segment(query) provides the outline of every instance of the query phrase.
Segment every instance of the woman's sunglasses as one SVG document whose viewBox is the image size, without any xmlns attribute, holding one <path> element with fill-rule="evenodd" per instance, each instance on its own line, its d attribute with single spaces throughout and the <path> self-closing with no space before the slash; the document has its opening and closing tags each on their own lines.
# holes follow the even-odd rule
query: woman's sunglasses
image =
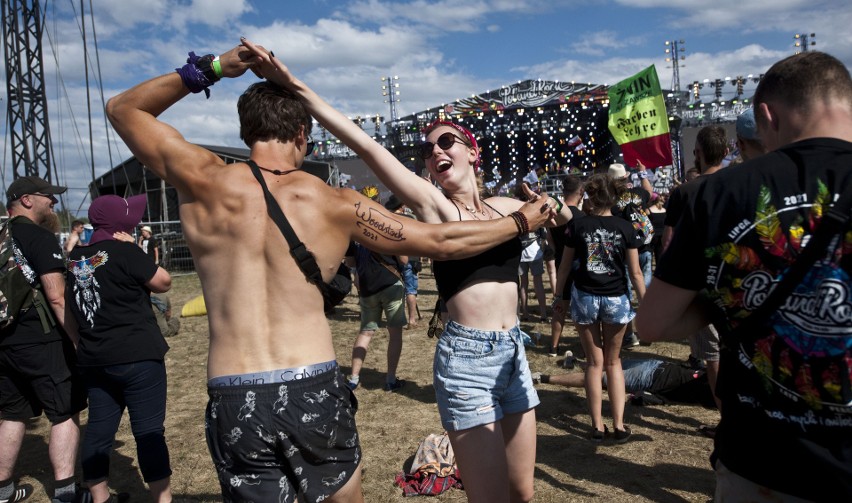
<svg viewBox="0 0 852 503">
<path fill-rule="evenodd" d="M 309 137 L 306 143 L 306 150 L 305 157 L 312 155 L 315 149 L 316 145 L 315 141 L 311 138 Z"/>
<path fill-rule="evenodd" d="M 420 157 L 425 160 L 430 158 L 432 156 L 434 147 L 437 144 L 441 149 L 446 151 L 452 147 L 454 143 L 459 143 L 468 146 L 462 139 L 450 132 L 446 132 L 438 137 L 436 143 L 428 142 L 429 141 L 423 143 L 419 146 L 420 150 Z"/>
</svg>

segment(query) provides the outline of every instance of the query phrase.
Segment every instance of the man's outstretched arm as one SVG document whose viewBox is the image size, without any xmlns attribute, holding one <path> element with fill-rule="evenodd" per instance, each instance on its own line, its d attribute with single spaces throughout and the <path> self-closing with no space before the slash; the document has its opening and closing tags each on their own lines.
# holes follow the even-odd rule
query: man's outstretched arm
<svg viewBox="0 0 852 503">
<path fill-rule="evenodd" d="M 697 331 L 709 323 L 706 313 L 697 300 L 697 292 L 675 286 L 655 277 L 648 288 L 637 311 L 636 322 L 636 329 L 642 341 L 653 342 L 668 340 L 680 340 Z"/>
</svg>

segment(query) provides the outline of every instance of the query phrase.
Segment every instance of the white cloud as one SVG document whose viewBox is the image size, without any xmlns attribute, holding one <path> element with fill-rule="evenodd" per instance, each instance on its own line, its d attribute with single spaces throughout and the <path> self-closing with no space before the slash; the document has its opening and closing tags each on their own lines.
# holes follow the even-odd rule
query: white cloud
<svg viewBox="0 0 852 503">
<path fill-rule="evenodd" d="M 677 26 L 710 29 L 726 28 L 731 29 L 739 29 L 753 25 L 765 24 L 767 16 L 780 14 L 788 16 L 792 13 L 813 9 L 818 5 L 832 3 L 825 0 L 719 0 L 700 2 L 692 0 L 614 0 L 619 4 L 626 7 L 641 9 L 670 9 L 676 12 L 666 14 L 672 25 Z"/>
<path fill-rule="evenodd" d="M 625 47 L 634 46 L 638 40 L 636 36 L 622 38 L 621 34 L 614 31 L 608 30 L 600 32 L 587 34 L 581 34 L 577 37 L 578 41 L 571 44 L 571 50 L 576 53 L 591 56 L 605 56 L 609 50 L 620 49 Z"/>
<path fill-rule="evenodd" d="M 488 18 L 499 18 L 506 15 L 519 15 L 539 13 L 545 9 L 550 10 L 562 2 L 537 0 L 500 0 L 461 2 L 450 0 L 431 1 L 427 0 L 416 0 L 408 2 L 394 2 L 378 0 L 362 0 L 348 4 L 345 14 L 359 21 L 388 25 L 401 24 L 416 26 L 423 36 L 440 36 L 447 33 L 459 32 L 472 33 L 484 30 L 493 31 L 496 25 L 485 20 Z"/>
<path fill-rule="evenodd" d="M 342 20 L 321 19 L 313 26 L 298 24 L 288 24 L 278 21 L 264 27 L 243 27 L 248 38 L 259 43 L 272 50 L 290 66 L 301 67 L 340 67 L 365 65 L 388 66 L 401 59 L 409 58 L 413 54 L 426 50 L 423 39 L 414 32 L 403 27 L 383 26 L 375 30 L 367 30 Z"/>
</svg>

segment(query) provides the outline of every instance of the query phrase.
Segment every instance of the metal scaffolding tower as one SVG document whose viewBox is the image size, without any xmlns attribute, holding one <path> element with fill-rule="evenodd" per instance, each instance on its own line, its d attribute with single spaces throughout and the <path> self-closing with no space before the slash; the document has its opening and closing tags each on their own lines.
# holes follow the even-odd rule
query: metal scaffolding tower
<svg viewBox="0 0 852 503">
<path fill-rule="evenodd" d="M 667 54 L 666 61 L 671 63 L 672 73 L 672 79 L 671 90 L 677 93 L 680 91 L 679 60 L 685 60 L 685 55 L 680 54 L 686 51 L 682 44 L 686 44 L 684 40 L 673 40 L 671 41 L 665 41 L 665 53 Z"/>
<path fill-rule="evenodd" d="M 50 136 L 45 89 L 41 40 L 43 31 L 43 17 L 38 0 L 2 0 L 2 20 L 7 88 L 8 130 L 10 135 L 14 178 L 25 176 L 38 176 L 52 183 L 50 151 Z"/>
</svg>

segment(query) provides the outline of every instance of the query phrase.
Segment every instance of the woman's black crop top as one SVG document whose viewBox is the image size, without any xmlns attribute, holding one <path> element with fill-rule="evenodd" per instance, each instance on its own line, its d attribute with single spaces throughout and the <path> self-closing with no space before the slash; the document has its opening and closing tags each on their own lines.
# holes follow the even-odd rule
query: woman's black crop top
<svg viewBox="0 0 852 503">
<path fill-rule="evenodd" d="M 464 287 L 474 281 L 483 280 L 502 282 L 519 282 L 518 273 L 522 248 L 519 238 L 513 238 L 503 243 L 474 256 L 463 259 L 433 262 L 433 269 L 440 297 L 446 302 Z M 459 218 L 461 221 L 461 215 L 459 210 Z"/>
</svg>

